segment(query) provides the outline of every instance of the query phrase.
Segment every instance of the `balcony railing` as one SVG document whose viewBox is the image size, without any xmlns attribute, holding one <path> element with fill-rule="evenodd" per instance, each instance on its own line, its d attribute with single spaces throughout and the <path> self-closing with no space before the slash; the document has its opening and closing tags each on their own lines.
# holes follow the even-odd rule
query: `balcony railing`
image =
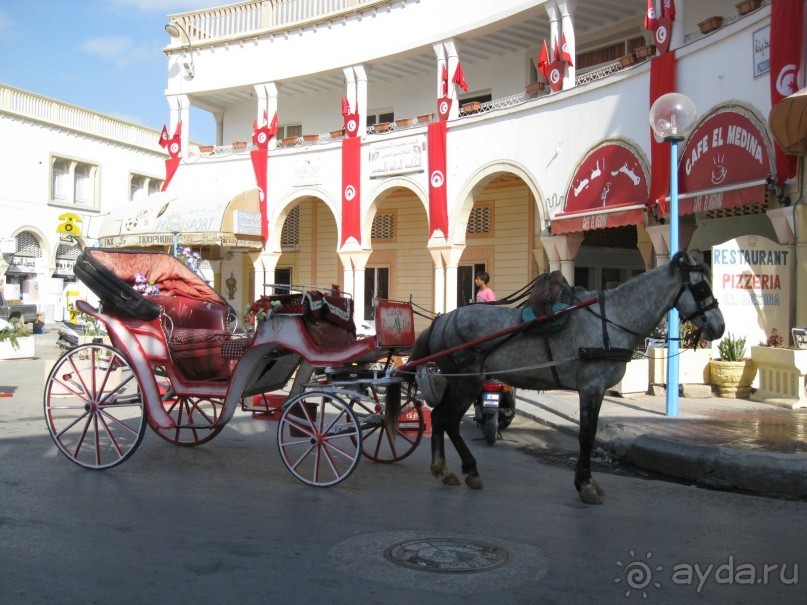
<svg viewBox="0 0 807 605">
<path fill-rule="evenodd" d="M 359 10 L 390 4 L 392 0 L 257 0 L 228 6 L 171 15 L 168 17 L 182 27 L 190 39 L 171 39 L 169 47 L 181 47 L 190 43 L 191 46 L 206 44 L 254 35 L 266 34 L 276 31 L 318 23 L 323 23 Z"/>
</svg>

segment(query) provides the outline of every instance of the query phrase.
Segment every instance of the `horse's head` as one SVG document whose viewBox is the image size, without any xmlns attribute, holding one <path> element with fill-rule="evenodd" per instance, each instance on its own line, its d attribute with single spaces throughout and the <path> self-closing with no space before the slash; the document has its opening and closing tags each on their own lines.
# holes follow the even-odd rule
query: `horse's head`
<svg viewBox="0 0 807 605">
<path fill-rule="evenodd" d="M 715 340 L 720 338 L 723 334 L 725 327 L 724 319 L 712 292 L 709 280 L 708 271 L 705 266 L 694 261 L 686 251 L 682 251 L 675 254 L 670 263 L 670 271 L 680 271 L 682 284 L 673 306 L 679 311 L 681 322 L 691 321 L 706 340 Z"/>
</svg>

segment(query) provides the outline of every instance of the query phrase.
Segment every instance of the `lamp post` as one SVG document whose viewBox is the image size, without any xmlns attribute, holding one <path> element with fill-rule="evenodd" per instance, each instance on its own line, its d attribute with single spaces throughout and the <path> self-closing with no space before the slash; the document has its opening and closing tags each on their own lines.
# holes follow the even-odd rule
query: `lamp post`
<svg viewBox="0 0 807 605">
<path fill-rule="evenodd" d="M 179 40 L 181 44 L 181 35 L 184 35 L 186 41 L 190 59 L 189 62 L 184 62 L 183 66 L 189 78 L 193 79 L 195 72 L 193 54 L 193 50 L 189 36 L 187 32 L 180 24 L 175 21 L 171 21 L 165 25 L 165 30 L 171 38 Z"/>
<path fill-rule="evenodd" d="M 680 93 L 669 93 L 659 97 L 652 105 L 649 116 L 650 124 L 657 138 L 669 142 L 671 147 L 670 172 L 670 229 L 669 252 L 671 258 L 679 250 L 678 171 L 678 143 L 683 141 L 696 120 L 697 114 L 695 106 L 691 99 Z M 666 411 L 667 416 L 678 416 L 679 358 L 679 311 L 673 307 L 668 312 L 668 341 Z"/>
</svg>

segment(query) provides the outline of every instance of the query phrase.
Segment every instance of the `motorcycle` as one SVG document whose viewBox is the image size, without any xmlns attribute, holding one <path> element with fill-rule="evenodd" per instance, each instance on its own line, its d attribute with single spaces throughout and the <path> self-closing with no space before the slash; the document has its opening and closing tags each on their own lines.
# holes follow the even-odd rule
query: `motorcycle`
<svg viewBox="0 0 807 605">
<path fill-rule="evenodd" d="M 58 336 L 56 343 L 63 352 L 73 349 L 79 345 L 80 337 L 86 334 L 85 325 L 73 323 L 63 320 L 57 330 Z M 103 337 L 93 338 L 93 342 L 103 342 Z"/>
<path fill-rule="evenodd" d="M 516 388 L 494 380 L 484 380 L 482 390 L 474 405 L 474 421 L 483 433 L 485 441 L 490 445 L 494 445 L 497 439 L 501 437 L 500 432 L 508 427 L 515 416 L 515 404 Z"/>
</svg>

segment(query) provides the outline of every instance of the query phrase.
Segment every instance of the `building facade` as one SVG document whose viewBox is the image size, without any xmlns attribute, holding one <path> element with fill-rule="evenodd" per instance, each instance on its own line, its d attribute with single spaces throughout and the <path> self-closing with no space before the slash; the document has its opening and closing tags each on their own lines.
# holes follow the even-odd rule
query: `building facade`
<svg viewBox="0 0 807 605">
<path fill-rule="evenodd" d="M 46 321 L 62 320 L 72 299 L 88 295 L 73 275 L 73 262 L 84 246 L 96 244 L 102 220 L 114 208 L 159 192 L 165 179 L 164 159 L 167 155 L 158 144 L 160 132 L 32 93 L 0 84 L 0 137 L 5 143 L 0 150 L 3 177 L 0 183 L 0 209 L 3 219 L 0 229 L 2 252 L 0 259 L 0 284 L 7 299 L 37 304 Z"/>
<path fill-rule="evenodd" d="M 802 177 L 784 173 L 767 119 L 773 103 L 771 89 L 772 3 L 756 2 L 742 15 L 734 0 L 655 0 L 652 14 L 636 0 L 293 0 L 255 1 L 169 16 L 167 95 L 174 163 L 165 174 L 166 192 L 128 206 L 104 221 L 99 237 L 102 245 L 166 245 L 172 241 L 198 247 L 215 263 L 218 283 L 229 278 L 235 308 L 280 285 L 338 285 L 356 298 L 356 323 L 369 321 L 375 298 L 407 299 L 429 312 L 446 312 L 473 299 L 475 272 L 486 270 L 499 297 L 516 291 L 542 271 L 561 268 L 569 281 L 593 290 L 613 287 L 670 257 L 670 145 L 655 140 L 648 121 L 652 102 L 664 92 L 684 92 L 698 109 L 691 136 L 679 144 L 680 245 L 701 251 L 710 263 L 713 248 L 749 236 L 792 252 L 787 270 L 788 325 L 806 324 L 804 255 L 797 234 L 806 232 L 802 208 Z M 207 111 L 217 133 L 209 148 L 188 144 L 191 107 Z M 781 88 L 797 91 L 804 51 L 798 50 L 798 64 Z M 148 220 L 167 209 L 174 221 Z M 197 215 L 199 200 L 216 209 Z M 802 0 L 786 3 L 803 15 Z"/>
</svg>

